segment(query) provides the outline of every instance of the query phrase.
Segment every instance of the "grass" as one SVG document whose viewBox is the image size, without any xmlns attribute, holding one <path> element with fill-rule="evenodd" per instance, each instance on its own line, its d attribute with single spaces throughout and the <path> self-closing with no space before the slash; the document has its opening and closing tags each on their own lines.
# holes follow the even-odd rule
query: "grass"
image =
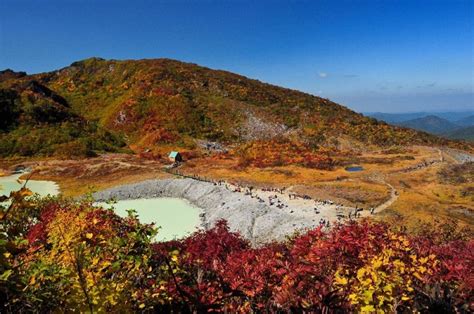
<svg viewBox="0 0 474 314">
<path fill-rule="evenodd" d="M 403 154 L 413 156 L 411 160 L 400 158 L 388 164 L 362 163 L 365 171 L 357 172 L 348 172 L 342 167 L 329 171 L 305 168 L 300 166 L 293 166 L 262 168 L 238 168 L 236 159 L 216 159 L 204 156 L 189 160 L 180 168 L 182 172 L 216 180 L 222 180 L 260 187 L 286 187 L 297 193 L 306 194 L 318 199 L 329 199 L 350 206 L 357 205 L 364 208 L 374 207 L 389 198 L 390 191 L 385 182 L 389 183 L 395 187 L 399 194 L 398 199 L 387 210 L 374 217 L 416 230 L 420 222 L 430 222 L 454 219 L 464 226 L 474 226 L 473 216 L 464 212 L 474 211 L 473 198 L 474 184 L 470 182 L 451 184 L 447 177 L 440 180 L 439 172 L 448 173 L 451 177 L 459 174 L 450 170 L 457 169 L 449 158 L 445 158 L 445 162 L 434 164 L 422 169 L 407 172 L 403 171 L 412 168 L 424 161 L 439 158 L 438 151 L 432 148 L 415 146 Z M 161 169 L 168 161 L 146 160 L 134 155 L 111 154 L 82 160 L 37 160 L 31 163 L 38 168 L 34 178 L 58 181 L 62 193 L 68 196 L 77 196 L 90 191 L 102 189 L 117 185 L 149 179 L 170 177 Z M 365 160 L 378 160 L 373 158 L 384 156 L 391 158 L 401 154 L 384 154 L 375 152 L 361 155 Z M 22 159 L 15 159 L 1 163 L 3 169 L 21 163 Z"/>
</svg>

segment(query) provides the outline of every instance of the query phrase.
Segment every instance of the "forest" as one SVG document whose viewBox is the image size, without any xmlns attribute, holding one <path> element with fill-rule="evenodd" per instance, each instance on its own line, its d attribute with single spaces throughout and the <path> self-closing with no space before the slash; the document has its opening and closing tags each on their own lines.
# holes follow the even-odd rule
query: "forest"
<svg viewBox="0 0 474 314">
<path fill-rule="evenodd" d="M 127 218 L 119 218 L 113 211 L 94 206 L 90 198 L 79 201 L 61 198 L 38 198 L 26 188 L 1 198 L 3 206 L 0 217 L 0 295 L 3 313 L 72 311 L 99 312 L 339 312 L 383 313 L 388 312 L 421 312 L 466 313 L 473 310 L 473 295 L 474 243 L 471 235 L 454 224 L 424 226 L 417 234 L 379 222 L 362 221 L 339 224 L 328 230 L 317 228 L 296 234 L 285 241 L 254 247 L 239 235 L 229 230 L 225 221 L 221 221 L 208 231 L 199 231 L 184 239 L 157 243 L 152 238 L 160 231 L 154 226 L 140 223 L 132 210 Z"/>
<path fill-rule="evenodd" d="M 7 119 L 0 124 L 0 145 L 3 156 L 86 156 L 109 151 L 118 151 L 126 145 L 138 154 L 150 150 L 158 154 L 170 144 L 183 150 L 196 150 L 196 141 L 214 141 L 241 153 L 249 152 L 242 164 L 261 166 L 276 164 L 281 160 L 299 164 L 298 156 L 305 156 L 309 167 L 326 169 L 332 167 L 326 153 L 328 149 L 335 155 L 342 151 L 359 147 L 369 150 L 374 148 L 410 145 L 440 145 L 469 150 L 473 148 L 467 143 L 447 140 L 422 132 L 389 125 L 384 122 L 359 114 L 329 100 L 301 92 L 268 84 L 226 71 L 214 70 L 194 64 L 167 59 L 133 60 L 120 61 L 89 58 L 53 72 L 30 75 L 9 70 L 0 72 L 0 111 Z M 292 147 L 283 144 L 280 156 L 275 155 L 276 149 L 261 161 L 253 160 L 251 146 L 271 147 L 276 140 L 290 143 Z M 19 141 L 26 133 L 29 141 Z"/>
</svg>

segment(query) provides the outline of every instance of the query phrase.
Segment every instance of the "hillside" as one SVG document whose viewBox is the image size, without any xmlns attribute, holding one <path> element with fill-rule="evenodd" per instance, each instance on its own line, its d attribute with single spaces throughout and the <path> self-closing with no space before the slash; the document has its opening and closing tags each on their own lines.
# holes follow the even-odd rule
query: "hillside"
<svg viewBox="0 0 474 314">
<path fill-rule="evenodd" d="M 425 112 L 405 113 L 392 113 L 373 112 L 369 112 L 364 115 L 374 118 L 378 120 L 387 122 L 388 123 L 394 124 L 402 122 L 419 118 L 422 118 L 430 114 Z"/>
<path fill-rule="evenodd" d="M 380 113 L 367 113 L 368 116 L 381 120 L 394 125 L 410 128 L 426 132 L 435 135 L 454 140 L 461 140 L 472 141 L 473 137 L 472 131 L 472 127 L 474 124 L 474 115 L 470 112 L 441 112 L 434 114 L 421 112 L 417 113 L 402 113 L 398 114 Z"/>
<path fill-rule="evenodd" d="M 469 126 L 462 128 L 458 128 L 450 132 L 443 134 L 444 137 L 451 139 L 460 140 L 464 140 L 472 142 L 474 141 L 474 126 Z"/>
<path fill-rule="evenodd" d="M 33 80 L 46 87 L 65 100 L 75 114 L 89 121 L 97 121 L 99 126 L 123 137 L 132 148 L 139 152 L 146 150 L 157 150 L 165 145 L 192 150 L 196 148 L 196 140 L 216 141 L 232 147 L 244 147 L 244 153 L 248 151 L 248 146 L 265 148 L 266 143 L 276 141 L 293 149 L 292 154 L 299 154 L 303 151 L 313 151 L 323 147 L 337 150 L 411 144 L 446 145 L 448 141 L 427 134 L 388 125 L 354 112 L 329 100 L 304 93 L 267 84 L 225 71 L 213 70 L 193 64 L 166 59 L 117 61 L 93 58 L 73 63 L 67 67 L 56 71 L 34 75 L 12 77 L 0 83 L 0 87 L 11 88 Z"/>
<path fill-rule="evenodd" d="M 436 116 L 454 123 L 459 125 L 458 121 L 462 121 L 470 117 L 471 121 L 474 114 L 474 111 L 461 111 L 457 112 L 447 111 L 446 112 L 440 111 L 441 112 L 435 111 L 437 112 L 417 112 L 395 113 L 369 112 L 364 113 L 364 115 L 375 118 L 386 122 L 395 124 L 414 119 L 426 117 L 432 115 Z"/>
<path fill-rule="evenodd" d="M 431 115 L 424 117 L 401 122 L 396 124 L 405 127 L 412 128 L 418 130 L 423 131 L 434 134 L 440 134 L 448 132 L 459 128 L 458 125 L 447 120 L 434 115 Z"/>
<path fill-rule="evenodd" d="M 464 118 L 456 121 L 456 124 L 460 126 L 465 126 L 465 127 L 469 126 L 473 126 L 474 124 L 474 115 L 470 115 L 470 116 Z"/>
<path fill-rule="evenodd" d="M 92 156 L 97 151 L 117 151 L 119 147 L 125 145 L 120 140 L 91 122 L 87 121 L 74 113 L 65 99 L 36 81 L 29 79 L 16 82 L 8 88 L 0 89 L 0 114 L 2 118 L 0 122 L 0 156 L 4 157 L 16 155 L 23 156 L 49 156 L 53 155 L 74 156 Z M 3 71 L 0 75 L 0 79 L 10 80 L 12 78 L 24 77 L 25 75 L 17 75 L 13 72 Z"/>
</svg>

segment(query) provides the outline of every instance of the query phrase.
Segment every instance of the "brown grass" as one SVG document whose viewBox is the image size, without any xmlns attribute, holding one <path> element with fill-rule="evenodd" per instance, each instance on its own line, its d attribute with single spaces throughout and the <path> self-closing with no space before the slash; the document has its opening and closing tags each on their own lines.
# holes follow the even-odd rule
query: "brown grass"
<svg viewBox="0 0 474 314">
<path fill-rule="evenodd" d="M 419 170 L 407 170 L 425 161 L 435 160 L 439 157 L 437 149 L 425 147 L 412 147 L 403 151 L 366 153 L 361 155 L 361 160 L 367 161 L 360 164 L 365 171 L 349 173 L 340 167 L 331 171 L 312 169 L 296 166 L 261 168 L 250 167 L 242 169 L 238 167 L 238 161 L 230 158 L 223 159 L 208 157 L 198 157 L 187 162 L 179 169 L 182 173 L 197 175 L 208 179 L 228 181 L 258 187 L 286 187 L 297 193 L 306 194 L 319 199 L 329 199 L 346 205 L 367 207 L 374 207 L 389 198 L 390 191 L 386 183 L 393 185 L 399 193 L 399 198 L 387 209 L 375 217 L 415 229 L 420 222 L 433 222 L 434 220 L 455 219 L 463 226 L 474 227 L 474 183 L 470 180 L 456 181 L 462 171 L 466 172 L 465 168 L 454 165 L 454 161 L 448 158 L 442 163 L 436 163 Z M 165 163 L 147 160 L 131 155 L 112 154 L 84 160 L 66 160 L 4 161 L 0 166 L 5 169 L 19 163 L 35 167 L 35 178 L 53 180 L 59 183 L 63 195 L 77 196 L 94 190 L 98 190 L 121 184 L 136 182 L 147 179 L 169 177 L 162 169 Z M 389 163 L 377 161 L 385 157 L 391 161 Z"/>
</svg>

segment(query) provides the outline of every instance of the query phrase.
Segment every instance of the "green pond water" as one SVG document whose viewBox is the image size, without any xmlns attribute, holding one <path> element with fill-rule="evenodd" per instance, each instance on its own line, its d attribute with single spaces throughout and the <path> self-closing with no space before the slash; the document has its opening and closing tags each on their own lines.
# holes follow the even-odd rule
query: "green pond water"
<svg viewBox="0 0 474 314">
<path fill-rule="evenodd" d="M 164 241 L 182 238 L 196 231 L 200 224 L 200 220 L 199 216 L 200 210 L 185 200 L 177 198 L 151 198 L 147 199 L 121 200 L 113 204 L 97 203 L 105 208 L 114 208 L 114 210 L 119 216 L 124 217 L 128 216 L 127 209 L 134 209 L 137 213 L 139 220 L 143 223 L 155 223 L 155 226 L 160 227 L 155 240 L 160 241 Z"/>
<path fill-rule="evenodd" d="M 156 226 L 160 227 L 159 232 L 155 239 L 158 241 L 163 241 L 182 238 L 197 230 L 200 224 L 200 220 L 199 216 L 200 210 L 185 200 L 177 198 L 152 198 L 148 199 L 122 200 L 110 205 L 105 203 L 97 203 L 105 208 L 113 208 L 118 215 L 124 217 L 128 216 L 127 209 L 136 209 L 139 220 L 143 223 L 155 223 Z M 42 196 L 53 195 L 59 194 L 59 187 L 55 182 L 51 181 L 34 180 L 30 179 L 26 186 L 32 191 Z M 16 174 L 8 176 L 0 177 L 0 195 L 9 195 L 10 192 L 18 190 L 23 186 L 24 180 L 17 181 L 24 174 Z"/>
<path fill-rule="evenodd" d="M 32 180 L 30 179 L 27 184 L 26 187 L 30 189 L 32 192 L 37 193 L 42 196 L 53 195 L 59 194 L 59 188 L 57 184 L 52 181 Z M 11 191 L 16 191 L 20 189 L 24 184 L 24 180 L 18 180 L 24 173 L 1 177 L 0 178 L 0 195 L 9 195 Z"/>
</svg>

